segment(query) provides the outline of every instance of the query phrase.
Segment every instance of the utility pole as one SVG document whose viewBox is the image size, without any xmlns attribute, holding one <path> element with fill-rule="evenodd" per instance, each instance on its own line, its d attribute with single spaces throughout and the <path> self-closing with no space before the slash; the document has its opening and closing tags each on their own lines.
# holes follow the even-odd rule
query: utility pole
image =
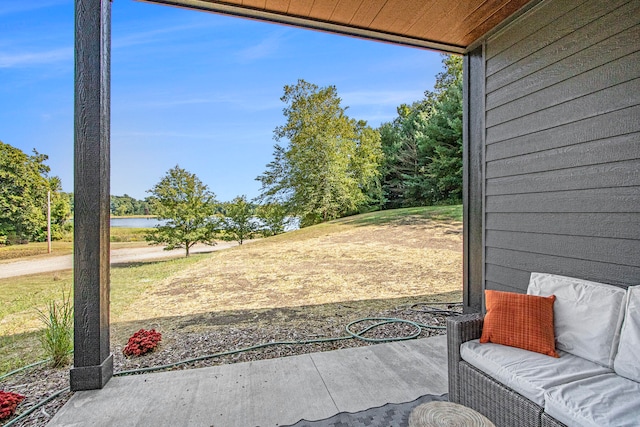
<svg viewBox="0 0 640 427">
<path fill-rule="evenodd" d="M 51 193 L 52 192 L 48 191 L 47 204 L 47 237 L 48 249 L 48 253 L 52 253 L 51 240 Z"/>
</svg>

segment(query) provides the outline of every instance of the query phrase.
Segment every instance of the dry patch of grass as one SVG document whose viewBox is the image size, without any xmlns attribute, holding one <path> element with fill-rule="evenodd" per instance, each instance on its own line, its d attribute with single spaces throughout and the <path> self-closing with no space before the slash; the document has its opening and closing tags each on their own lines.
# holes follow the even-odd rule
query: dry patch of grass
<svg viewBox="0 0 640 427">
<path fill-rule="evenodd" d="M 0 245 L 0 263 L 17 261 L 23 259 L 28 259 L 52 257 L 63 255 L 68 255 L 73 253 L 73 243 L 70 241 L 52 241 L 52 254 L 47 253 L 48 247 L 47 242 L 33 242 L 26 244 L 14 245 L 6 246 Z M 147 246 L 147 243 L 144 237 L 148 230 L 143 228 L 111 228 L 111 249 Z"/>
<path fill-rule="evenodd" d="M 329 319 L 340 329 L 349 321 L 374 313 L 392 309 L 398 305 L 422 300 L 437 301 L 461 300 L 462 286 L 462 223 L 455 219 L 461 207 L 442 207 L 379 212 L 351 217 L 256 241 L 232 249 L 178 259 L 113 266 L 111 272 L 111 309 L 112 341 L 116 347 L 138 328 L 159 327 L 168 338 L 189 332 L 238 328 L 251 324 L 254 329 L 263 324 L 276 325 L 282 329 L 312 330 L 315 324 L 319 327 Z M 36 308 L 43 309 L 48 299 L 60 297 L 62 291 L 72 288 L 72 272 L 68 271 L 0 280 L 0 373 L 39 359 L 41 355 L 35 332 L 43 326 L 38 323 Z M 128 246 L 136 243 L 120 243 Z"/>
<path fill-rule="evenodd" d="M 5 261 L 7 262 L 14 261 L 21 258 L 45 257 L 71 254 L 73 250 L 73 246 L 72 242 L 58 241 L 52 241 L 52 254 L 47 254 L 48 247 L 47 242 L 37 242 L 25 244 L 5 246 L 0 245 L 0 262 Z"/>
<path fill-rule="evenodd" d="M 423 295 L 462 293 L 462 224 L 453 220 L 436 220 L 419 215 L 394 218 L 369 225 L 363 224 L 356 218 L 346 219 L 251 243 L 229 250 L 213 253 L 206 259 L 183 270 L 160 282 L 152 284 L 140 298 L 138 310 L 125 313 L 117 320 L 128 321 L 143 318 L 193 315 L 210 312 L 307 306 L 348 301 L 380 300 Z"/>
</svg>

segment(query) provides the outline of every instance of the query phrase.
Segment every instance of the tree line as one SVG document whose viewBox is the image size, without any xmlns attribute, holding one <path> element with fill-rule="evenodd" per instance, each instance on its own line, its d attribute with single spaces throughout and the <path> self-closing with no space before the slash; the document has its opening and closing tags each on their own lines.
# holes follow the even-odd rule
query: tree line
<svg viewBox="0 0 640 427">
<path fill-rule="evenodd" d="M 111 215 L 154 215 L 166 222 L 148 235 L 149 242 L 166 244 L 168 248 L 184 247 L 188 251 L 197 242 L 213 243 L 215 238 L 233 239 L 240 243 L 258 233 L 266 235 L 282 233 L 289 218 L 297 218 L 301 227 L 356 213 L 390 208 L 459 203 L 462 197 L 462 57 L 443 55 L 443 71 L 437 75 L 434 90 L 425 92 L 423 99 L 397 107 L 397 117 L 375 129 L 363 121 L 349 117 L 335 86 L 321 87 L 300 79 L 295 85 L 286 85 L 281 99 L 286 105 L 283 111 L 285 123 L 274 130 L 275 145 L 272 160 L 256 179 L 262 184 L 260 194 L 254 201 L 240 195 L 230 202 L 219 203 L 212 192 L 194 175 L 176 165 L 148 192 L 152 195 L 141 201 L 127 195 L 110 197 Z M 73 194 L 61 192 L 60 178 L 49 176 L 50 168 L 44 164 L 48 157 L 36 151 L 30 156 L 15 148 L 0 142 L 0 244 L 44 239 L 47 190 L 52 193 L 52 224 L 55 236 L 63 232 L 73 210 Z"/>
<path fill-rule="evenodd" d="M 434 91 L 426 91 L 424 98 L 410 105 L 400 105 L 396 119 L 373 130 L 366 122 L 348 117 L 335 86 L 321 87 L 300 79 L 295 85 L 286 85 L 281 99 L 286 105 L 283 111 L 285 123 L 274 130 L 275 145 L 272 160 L 256 179 L 261 183 L 261 194 L 251 203 L 243 195 L 226 204 L 217 204 L 214 194 L 194 175 L 176 165 L 151 191 L 150 203 L 158 217 L 167 221 L 148 235 L 149 242 L 165 244 L 168 249 L 183 247 L 189 255 L 189 248 L 198 242 L 213 244 L 216 237 L 222 236 L 242 243 L 259 229 L 276 234 L 283 230 L 285 218 L 297 217 L 302 227 L 364 211 L 400 207 L 458 203 L 462 196 L 462 61 L 460 57 L 444 56 L 442 62 L 445 69 L 437 75 Z"/>
<path fill-rule="evenodd" d="M 215 245 L 218 239 L 236 241 L 241 244 L 259 234 L 265 237 L 283 233 L 290 219 L 283 205 L 270 203 L 259 205 L 251 202 L 243 194 L 226 203 L 219 203 L 214 193 L 194 174 L 176 165 L 150 190 L 151 196 L 147 199 L 156 215 L 162 222 L 146 235 L 146 240 L 153 244 L 164 244 L 166 250 L 184 248 L 188 257 L 192 247 L 197 243 Z"/>
<path fill-rule="evenodd" d="M 73 215 L 74 197 L 73 193 L 63 192 L 60 177 L 50 175 L 51 169 L 46 163 L 48 156 L 35 150 L 30 155 L 15 147 L 0 141 L 0 245 L 17 244 L 38 241 L 45 241 L 47 237 L 48 207 L 50 201 L 51 227 L 51 236 L 53 240 L 59 240 L 71 234 L 73 227 L 71 219 Z M 125 194 L 124 196 L 111 196 L 111 214 L 115 216 L 126 215 L 153 215 L 148 200 L 138 200 Z"/>
<path fill-rule="evenodd" d="M 285 86 L 283 95 L 285 124 L 275 129 L 273 159 L 266 167 L 266 171 L 256 178 L 262 185 L 259 200 L 282 204 L 290 214 L 300 218 L 302 226 L 309 225 L 355 213 L 381 209 L 441 204 L 460 203 L 462 196 L 462 57 L 444 55 L 442 62 L 445 69 L 437 75 L 434 90 L 425 92 L 424 98 L 410 105 L 400 105 L 396 119 L 373 130 L 366 122 L 348 117 L 347 107 L 343 107 L 335 86 L 322 87 L 300 80 L 294 85 Z"/>
<path fill-rule="evenodd" d="M 141 200 L 136 199 L 130 196 L 125 193 L 123 196 L 110 195 L 110 212 L 111 216 L 124 216 L 147 215 L 153 215 L 154 213 L 148 198 Z"/>
<path fill-rule="evenodd" d="M 34 150 L 32 155 L 28 155 L 21 150 L 0 141 L 0 244 L 6 244 L 25 243 L 29 241 L 44 241 L 47 237 L 47 221 L 48 199 L 50 195 L 51 215 L 51 225 L 52 239 L 60 238 L 68 229 L 67 221 L 71 215 L 71 203 L 67 195 L 61 191 L 61 180 L 56 176 L 49 176 L 50 168 L 45 163 L 49 157 Z"/>
</svg>

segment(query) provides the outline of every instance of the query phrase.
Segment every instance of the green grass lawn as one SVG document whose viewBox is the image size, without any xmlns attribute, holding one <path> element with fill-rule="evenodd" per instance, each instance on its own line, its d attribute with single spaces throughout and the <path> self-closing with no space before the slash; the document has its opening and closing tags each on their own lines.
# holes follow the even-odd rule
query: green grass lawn
<svg viewBox="0 0 640 427">
<path fill-rule="evenodd" d="M 9 371 L 44 358 L 38 339 L 39 330 L 42 326 L 37 317 L 37 310 L 45 310 L 48 300 L 62 301 L 63 292 L 70 292 L 72 288 L 72 270 L 3 279 L 0 279 L 0 375 Z M 149 286 L 165 279 L 173 274 L 201 261 L 206 255 L 195 254 L 190 257 L 152 262 L 134 263 L 127 265 L 111 266 L 111 319 L 117 319 L 128 312 L 137 310 L 136 302 Z"/>
<path fill-rule="evenodd" d="M 462 205 L 453 205 L 451 206 L 439 206 L 417 207 L 396 209 L 379 211 L 342 218 L 334 221 L 338 223 L 355 224 L 383 224 L 391 222 L 401 218 L 410 218 L 412 217 L 424 219 L 431 219 L 439 221 L 445 221 L 450 220 L 462 222 Z"/>
</svg>

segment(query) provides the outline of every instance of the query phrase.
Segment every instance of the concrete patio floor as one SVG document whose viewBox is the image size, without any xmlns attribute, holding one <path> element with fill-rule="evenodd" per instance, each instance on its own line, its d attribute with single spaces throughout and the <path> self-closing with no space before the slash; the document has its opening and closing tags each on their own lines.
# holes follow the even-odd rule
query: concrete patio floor
<svg viewBox="0 0 640 427">
<path fill-rule="evenodd" d="M 442 394 L 447 392 L 447 362 L 446 335 L 429 338 L 259 361 L 203 368 L 113 378 L 102 390 L 77 392 L 47 426 L 165 426 L 266 427 L 293 424 L 301 419 L 314 420 L 326 418 L 343 411 L 354 412 L 390 403 L 408 402 L 426 394 Z"/>
</svg>

